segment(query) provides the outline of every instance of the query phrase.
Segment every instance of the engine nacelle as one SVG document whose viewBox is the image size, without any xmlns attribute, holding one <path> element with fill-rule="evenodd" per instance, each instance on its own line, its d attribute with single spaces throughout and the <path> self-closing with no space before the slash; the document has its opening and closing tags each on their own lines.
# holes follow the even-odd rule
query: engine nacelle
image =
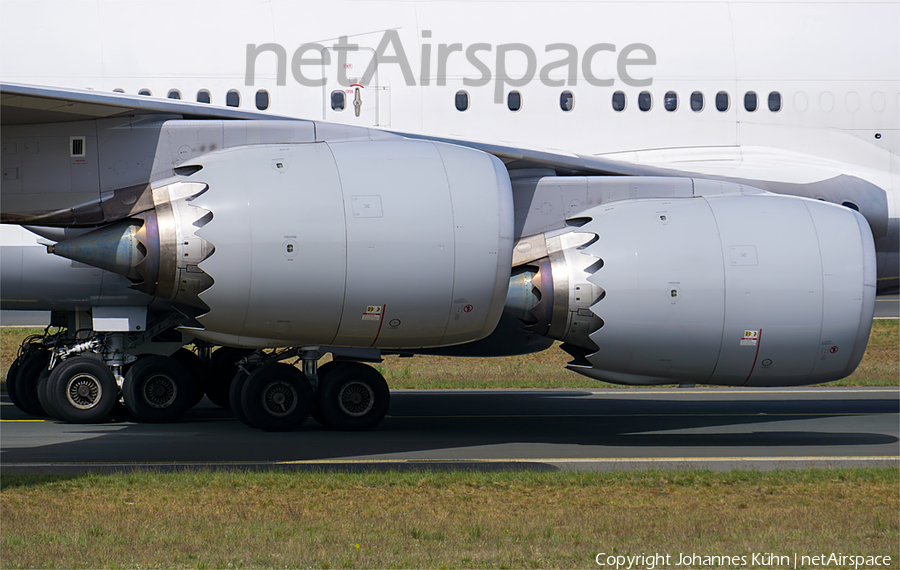
<svg viewBox="0 0 900 570">
<path fill-rule="evenodd" d="M 698 180 L 671 179 L 671 188 L 682 186 L 695 197 L 667 199 L 627 199 L 601 204 L 578 214 L 584 224 L 568 233 L 550 232 L 539 241 L 548 256 L 531 261 L 517 272 L 530 284 L 517 291 L 538 290 L 537 298 L 515 303 L 522 319 L 533 323 L 535 330 L 562 341 L 575 358 L 569 368 L 597 379 L 626 384 L 699 383 L 727 385 L 795 385 L 832 381 L 852 373 L 864 354 L 873 316 L 876 281 L 875 251 L 871 232 L 864 218 L 853 210 L 819 201 L 763 193 L 735 185 Z M 637 180 L 608 183 L 634 186 Z"/>
<path fill-rule="evenodd" d="M 488 154 L 452 145 L 420 141 L 399 140 L 252 146 L 224 150 L 198 159 L 187 166 L 203 167 L 189 179 L 206 184 L 210 190 L 189 199 L 191 208 L 212 213 L 212 219 L 188 235 L 191 224 L 183 224 L 178 242 L 197 238 L 208 252 L 196 267 L 212 278 L 213 284 L 198 294 L 208 310 L 197 319 L 202 328 L 192 332 L 199 337 L 223 344 L 251 346 L 319 345 L 384 348 L 412 348 L 442 346 L 477 340 L 491 334 L 502 313 L 511 266 L 513 222 L 512 190 L 504 164 Z"/>
</svg>

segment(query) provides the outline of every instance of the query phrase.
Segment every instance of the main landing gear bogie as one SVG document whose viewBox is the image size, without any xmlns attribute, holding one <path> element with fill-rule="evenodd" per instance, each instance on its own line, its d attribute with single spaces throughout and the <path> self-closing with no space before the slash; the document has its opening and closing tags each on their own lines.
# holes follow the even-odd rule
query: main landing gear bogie
<svg viewBox="0 0 900 570">
<path fill-rule="evenodd" d="M 317 390 L 313 389 L 306 375 L 293 366 L 273 361 L 240 371 L 235 375 L 230 388 L 230 405 L 237 418 L 247 425 L 268 431 L 287 431 L 300 426 L 310 415 L 327 428 L 345 431 L 360 431 L 374 428 L 386 415 L 390 402 L 390 391 L 382 375 L 369 365 L 357 362 L 332 361 L 317 368 Z"/>
<path fill-rule="evenodd" d="M 382 374 L 365 363 L 339 359 L 317 367 L 319 349 L 288 349 L 275 355 L 224 346 L 210 354 L 205 346 L 200 349 L 206 361 L 183 347 L 168 357 L 148 354 L 136 357 L 108 351 L 108 336 L 82 337 L 75 345 L 45 336 L 41 341 L 24 343 L 7 376 L 10 398 L 19 409 L 38 417 L 50 416 L 70 423 L 99 423 L 126 412 L 126 417 L 142 422 L 160 423 L 176 420 L 206 394 L 214 403 L 231 410 L 246 425 L 268 431 L 286 431 L 301 426 L 311 414 L 323 426 L 334 430 L 354 431 L 371 429 L 385 417 L 390 403 L 390 392 Z M 279 361 L 297 356 L 302 359 L 303 369 Z"/>
</svg>

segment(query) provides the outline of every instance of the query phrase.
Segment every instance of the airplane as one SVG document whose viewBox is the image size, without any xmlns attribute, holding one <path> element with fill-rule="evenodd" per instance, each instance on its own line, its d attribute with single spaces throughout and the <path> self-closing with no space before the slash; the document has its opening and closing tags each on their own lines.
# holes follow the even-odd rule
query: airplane
<svg viewBox="0 0 900 570">
<path fill-rule="evenodd" d="M 25 340 L 7 378 L 12 402 L 29 413 L 77 423 L 104 422 L 120 404 L 139 422 L 172 422 L 206 395 L 251 427 L 272 431 L 295 429 L 311 415 L 332 430 L 371 430 L 387 414 L 391 391 L 373 364 L 386 355 L 501 356 L 540 351 L 557 342 L 573 357 L 567 368 L 594 379 L 629 385 L 791 386 L 832 381 L 852 374 L 865 352 L 877 293 L 897 291 L 900 188 L 900 2 L 636 2 L 403 1 L 399 2 L 3 0 L 0 45 L 0 112 L 3 180 L 0 189 L 0 309 L 52 311 L 53 332 Z"/>
</svg>

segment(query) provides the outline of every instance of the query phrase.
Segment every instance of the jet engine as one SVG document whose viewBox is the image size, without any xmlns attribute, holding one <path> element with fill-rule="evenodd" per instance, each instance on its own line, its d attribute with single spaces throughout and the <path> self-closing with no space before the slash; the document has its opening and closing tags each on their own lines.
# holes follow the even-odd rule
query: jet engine
<svg viewBox="0 0 900 570">
<path fill-rule="evenodd" d="M 596 204 L 569 218 L 569 226 L 521 239 L 516 250 L 520 262 L 514 270 L 507 308 L 537 332 L 561 341 L 575 359 L 568 367 L 587 376 L 620 384 L 698 383 L 729 385 L 795 385 L 831 381 L 851 374 L 864 354 L 874 310 L 876 271 L 874 243 L 868 224 L 857 211 L 824 202 L 771 194 L 738 185 L 690 179 L 584 178 L 553 182 L 587 194 L 577 199 Z M 664 187 L 670 198 L 635 198 L 654 188 Z"/>
<path fill-rule="evenodd" d="M 135 289 L 169 300 L 196 321 L 189 327 L 193 336 L 228 346 L 344 346 L 382 349 L 444 346 L 477 340 L 492 333 L 502 314 L 510 273 L 513 237 L 513 204 L 509 177 L 501 161 L 486 153 L 447 144 L 411 140 L 357 141 L 242 146 L 211 153 L 178 167 L 183 177 L 152 190 L 155 209 L 50 247 L 52 253 L 128 276 Z"/>
</svg>

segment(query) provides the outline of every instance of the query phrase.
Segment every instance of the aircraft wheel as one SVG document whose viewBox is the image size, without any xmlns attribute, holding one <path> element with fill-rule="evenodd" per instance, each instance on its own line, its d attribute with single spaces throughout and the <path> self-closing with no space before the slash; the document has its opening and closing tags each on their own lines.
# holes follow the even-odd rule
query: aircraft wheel
<svg viewBox="0 0 900 570">
<path fill-rule="evenodd" d="M 390 400 L 390 392 L 386 382 L 380 373 L 370 366 L 355 362 L 339 362 L 320 379 L 318 399 L 319 412 L 326 425 L 335 429 L 347 431 L 358 431 L 371 429 L 381 421 L 388 411 Z"/>
<path fill-rule="evenodd" d="M 27 356 L 25 353 L 14 360 L 7 372 L 6 379 L 7 394 L 14 405 L 21 410 L 21 407 L 16 390 L 15 382 L 16 376 L 22 362 Z"/>
<path fill-rule="evenodd" d="M 44 417 L 48 415 L 42 406 L 37 394 L 37 382 L 43 369 L 47 368 L 50 357 L 50 351 L 42 350 L 25 357 L 19 367 L 15 377 L 15 392 L 19 403 L 17 407 L 24 412 L 35 416 Z"/>
<path fill-rule="evenodd" d="M 244 411 L 241 396 L 243 388 L 249 376 L 250 375 L 242 370 L 238 370 L 231 382 L 229 392 L 230 408 L 241 422 L 250 427 L 256 427 L 249 419 Z"/>
<path fill-rule="evenodd" d="M 317 372 L 319 380 L 318 390 L 311 409 L 310 414 L 316 421 L 324 426 L 327 426 L 324 418 L 322 417 L 321 408 L 319 404 L 319 394 L 324 383 L 324 379 L 338 363 L 334 361 L 330 361 L 318 367 L 318 371 Z"/>
<path fill-rule="evenodd" d="M 101 361 L 89 356 L 76 356 L 66 360 L 55 367 L 46 382 L 47 398 L 56 418 L 73 423 L 95 423 L 103 421 L 109 417 L 118 398 L 118 387 L 114 376 L 107 366 Z"/>
<path fill-rule="evenodd" d="M 225 409 L 231 409 L 230 398 L 230 388 L 231 382 L 239 370 L 234 363 L 253 352 L 253 350 L 228 347 L 223 347 L 213 352 L 206 390 L 207 397 L 218 406 Z"/>
<path fill-rule="evenodd" d="M 47 388 L 51 371 L 45 368 L 41 372 L 38 378 L 36 386 L 36 391 L 38 399 L 42 407 L 49 416 L 56 418 L 58 418 L 58 414 L 54 409 L 52 402 L 49 398 Z"/>
<path fill-rule="evenodd" d="M 193 352 L 186 348 L 181 348 L 171 355 L 170 358 L 179 363 L 188 371 L 193 380 L 194 390 L 189 408 L 192 408 L 200 402 L 205 394 L 207 382 L 207 369 L 201 359 Z"/>
<path fill-rule="evenodd" d="M 159 356 L 146 356 L 137 360 L 126 373 L 123 388 L 123 395 L 127 409 L 138 422 L 161 422 L 170 421 L 178 418 L 191 407 L 194 396 L 194 383 L 188 370 L 174 359 Z"/>
<path fill-rule="evenodd" d="M 304 374 L 292 366 L 280 363 L 273 363 L 260 367 L 251 373 L 245 382 L 241 394 L 241 400 L 243 411 L 254 426 L 266 431 L 287 431 L 300 425 L 307 419 L 314 396 L 310 385 Z"/>
</svg>

